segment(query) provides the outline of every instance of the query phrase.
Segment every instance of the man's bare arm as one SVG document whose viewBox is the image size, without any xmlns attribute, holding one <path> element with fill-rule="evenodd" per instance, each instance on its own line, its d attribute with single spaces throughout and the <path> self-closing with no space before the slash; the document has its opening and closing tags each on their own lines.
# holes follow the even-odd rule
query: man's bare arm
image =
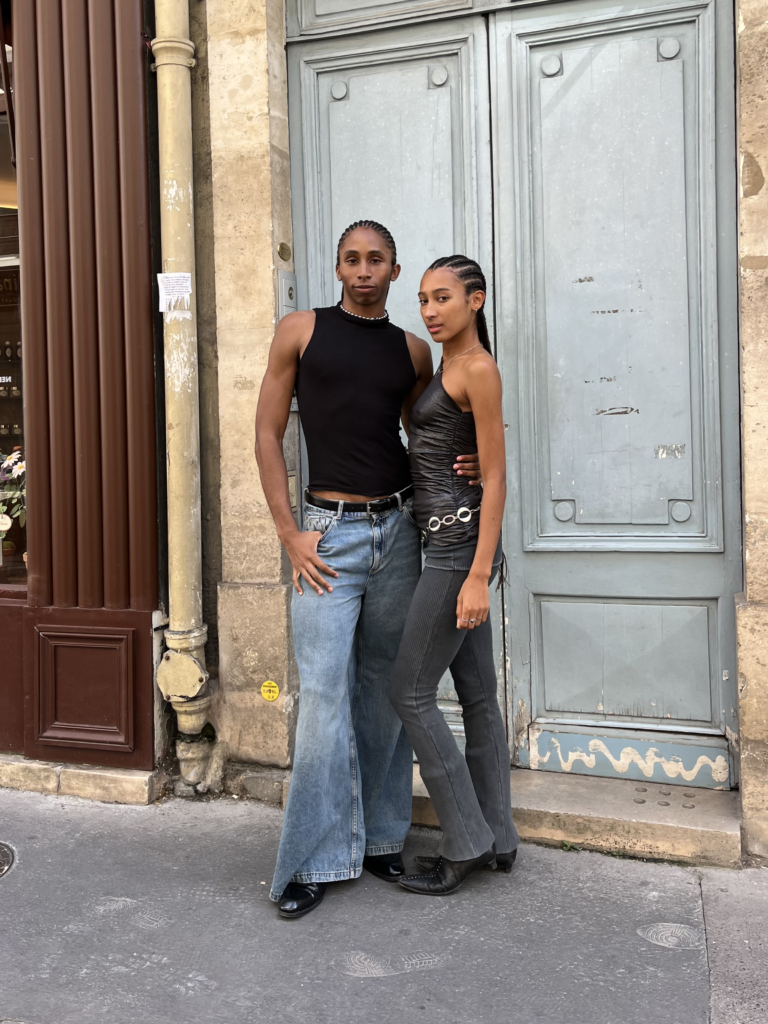
<svg viewBox="0 0 768 1024">
<path fill-rule="evenodd" d="M 401 421 L 406 434 L 410 434 L 410 412 L 416 401 L 426 388 L 433 377 L 433 366 L 431 350 L 428 343 L 410 332 L 405 332 L 408 348 L 417 378 L 416 383 L 411 391 L 406 397 L 401 410 Z"/>
<path fill-rule="evenodd" d="M 279 539 L 285 548 L 293 567 L 293 582 L 298 592 L 302 593 L 299 581 L 300 575 L 321 594 L 323 586 L 330 591 L 330 585 L 320 574 L 320 568 L 332 575 L 337 576 L 317 555 L 318 532 L 299 532 L 291 509 L 287 473 L 282 444 L 288 421 L 300 357 L 313 332 L 315 313 L 302 311 L 286 315 L 279 323 L 270 351 L 268 366 L 261 387 L 257 409 L 255 452 L 265 496 L 275 523 Z"/>
</svg>

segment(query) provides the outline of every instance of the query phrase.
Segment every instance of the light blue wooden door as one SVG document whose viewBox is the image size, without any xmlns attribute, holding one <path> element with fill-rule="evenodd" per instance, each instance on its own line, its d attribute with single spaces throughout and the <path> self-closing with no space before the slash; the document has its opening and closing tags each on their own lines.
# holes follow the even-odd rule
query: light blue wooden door
<svg viewBox="0 0 768 1024">
<path fill-rule="evenodd" d="M 509 491 L 504 537 L 513 580 L 496 618 L 500 695 L 507 708 L 513 759 L 529 768 L 713 787 L 734 784 L 732 746 L 736 736 L 734 594 L 741 590 L 736 291 L 733 23 L 728 1 L 620 4 L 603 0 L 576 0 L 449 18 L 449 4 L 392 1 L 368 8 L 349 0 L 303 0 L 288 11 L 295 32 L 359 31 L 289 44 L 289 83 L 293 214 L 301 307 L 335 302 L 335 241 L 347 223 L 366 216 L 386 223 L 397 239 L 403 271 L 388 304 L 395 323 L 424 335 L 415 299 L 420 275 L 435 256 L 461 250 L 481 260 L 493 282 L 490 299 L 505 390 Z M 366 18 L 411 18 L 423 9 L 444 19 L 365 31 Z M 440 694 L 444 711 L 460 734 L 456 696 L 446 676 Z"/>
<path fill-rule="evenodd" d="M 734 594 L 741 589 L 735 245 L 733 31 L 728 3 L 638 6 L 631 12 L 607 3 L 575 2 L 500 13 L 493 16 L 495 180 L 498 218 L 497 277 L 499 354 L 504 373 L 514 490 L 507 512 L 506 543 L 514 564 L 509 636 L 512 705 L 520 763 L 541 769 L 727 788 L 733 781 L 729 742 L 736 732 Z"/>
</svg>

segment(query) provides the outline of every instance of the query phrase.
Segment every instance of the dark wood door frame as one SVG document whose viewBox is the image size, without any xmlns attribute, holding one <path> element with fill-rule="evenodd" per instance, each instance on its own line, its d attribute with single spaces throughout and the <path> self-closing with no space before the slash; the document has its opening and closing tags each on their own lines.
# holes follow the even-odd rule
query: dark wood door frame
<svg viewBox="0 0 768 1024">
<path fill-rule="evenodd" d="M 17 132 L 27 494 L 28 595 L 0 596 L 0 628 L 15 623 L 18 638 L 12 657 L 4 656 L 3 715 L 10 724 L 0 734 L 0 749 L 18 750 L 23 633 L 24 754 L 40 759 L 141 768 L 152 768 L 153 696 L 152 613 L 158 606 L 158 571 L 155 397 L 146 104 L 147 51 L 143 37 L 143 0 L 14 0 L 13 29 Z"/>
</svg>

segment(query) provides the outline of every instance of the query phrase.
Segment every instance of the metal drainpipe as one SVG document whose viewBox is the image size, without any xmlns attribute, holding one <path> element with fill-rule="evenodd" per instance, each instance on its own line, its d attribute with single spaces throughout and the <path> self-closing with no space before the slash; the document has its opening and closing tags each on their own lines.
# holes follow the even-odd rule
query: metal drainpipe
<svg viewBox="0 0 768 1024">
<path fill-rule="evenodd" d="M 191 273 L 192 288 L 188 307 L 164 313 L 164 333 L 169 559 L 169 627 L 165 632 L 166 650 L 157 672 L 158 687 L 177 713 L 181 737 L 177 747 L 183 780 L 189 786 L 203 784 L 209 752 L 208 742 L 198 742 L 210 700 L 204 650 L 208 630 L 202 619 L 202 577 L 200 456 L 193 192 L 192 176 L 193 160 L 190 68 L 194 67 L 194 45 L 189 38 L 188 0 L 155 0 L 156 37 L 151 44 L 157 77 L 162 264 L 164 273 Z"/>
</svg>

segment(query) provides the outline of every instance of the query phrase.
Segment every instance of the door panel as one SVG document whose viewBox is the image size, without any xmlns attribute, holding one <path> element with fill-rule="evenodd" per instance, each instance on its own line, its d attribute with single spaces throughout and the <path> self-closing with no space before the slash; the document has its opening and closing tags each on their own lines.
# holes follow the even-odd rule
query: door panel
<svg viewBox="0 0 768 1024">
<path fill-rule="evenodd" d="M 341 292 L 334 273 L 337 240 L 346 226 L 358 219 L 374 219 L 386 225 L 396 239 L 402 272 L 389 295 L 388 310 L 395 323 L 420 335 L 425 335 L 416 297 L 422 272 L 436 257 L 461 251 L 490 265 L 492 255 L 487 44 L 484 19 L 470 18 L 431 26 L 426 30 L 396 30 L 291 47 L 289 68 L 294 226 L 299 262 L 298 272 L 300 308 L 335 304 Z"/>
<path fill-rule="evenodd" d="M 591 0 L 494 14 L 491 38 L 497 244 L 497 319 L 509 434 L 510 491 L 504 539 L 514 572 L 508 635 L 512 698 L 519 762 L 532 767 L 722 787 L 732 782 L 728 740 L 735 732 L 733 594 L 741 589 L 738 488 L 722 486 L 738 472 L 738 404 L 733 153 L 732 23 L 727 3 L 687 4 L 634 11 Z"/>
<path fill-rule="evenodd" d="M 542 600 L 541 605 L 543 707 L 548 713 L 561 712 L 615 715 L 631 718 L 650 714 L 660 719 L 697 720 L 708 723 L 711 719 L 708 606 L 698 605 L 625 604 Z"/>
<path fill-rule="evenodd" d="M 527 130 L 521 137 L 521 160 L 532 169 L 532 187 L 521 196 L 533 223 L 523 248 L 534 271 L 526 298 L 532 327 L 526 428 L 531 457 L 523 462 L 528 479 L 524 509 L 527 548 L 534 550 L 716 550 L 722 548 L 721 520 L 716 295 L 716 265 L 699 257 L 714 248 L 716 225 L 710 170 L 714 147 L 712 124 L 715 82 L 711 61 L 713 18 L 708 8 L 693 20 L 659 24 L 657 15 L 635 19 L 631 29 L 599 19 L 591 34 L 568 26 L 518 45 L 520 100 L 528 105 Z"/>
<path fill-rule="evenodd" d="M 542 231 L 537 243 L 544 249 L 544 277 L 539 290 L 545 297 L 548 416 L 545 430 L 549 437 L 550 491 L 541 516 L 556 533 L 562 524 L 670 524 L 670 503 L 693 500 L 685 188 L 685 114 L 683 94 L 683 58 L 659 61 L 657 38 L 641 36 L 563 51 L 559 73 L 539 80 L 540 99 Z M 687 507 L 686 530 L 702 527 Z"/>
</svg>

